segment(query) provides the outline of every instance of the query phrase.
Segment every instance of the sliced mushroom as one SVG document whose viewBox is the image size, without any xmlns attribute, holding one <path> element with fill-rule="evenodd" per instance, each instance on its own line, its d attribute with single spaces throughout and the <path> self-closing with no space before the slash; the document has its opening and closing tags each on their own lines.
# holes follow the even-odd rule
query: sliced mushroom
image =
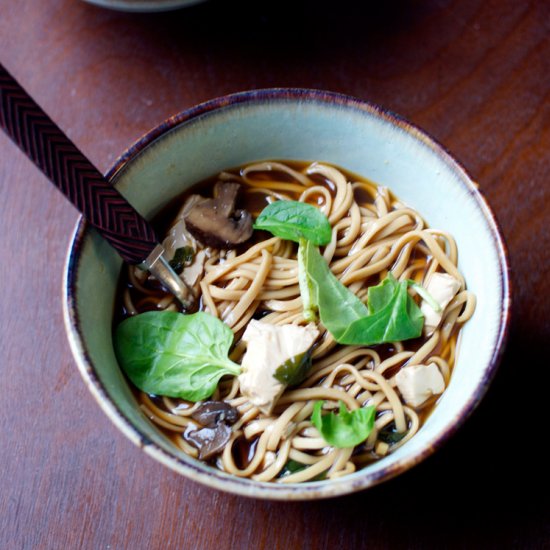
<svg viewBox="0 0 550 550">
<path fill-rule="evenodd" d="M 198 241 L 207 246 L 222 249 L 233 248 L 249 239 L 253 233 L 251 214 L 245 210 L 235 210 L 236 197 L 240 184 L 219 182 L 214 187 L 213 198 L 200 201 L 190 210 L 186 213 L 184 218 L 187 229 Z"/>
<path fill-rule="evenodd" d="M 221 452 L 230 439 L 232 431 L 230 425 L 235 423 L 239 419 L 238 411 L 233 407 L 222 401 L 205 401 L 192 413 L 191 417 L 203 427 L 201 429 L 186 431 L 183 437 L 199 450 L 199 458 L 207 460 Z"/>
<path fill-rule="evenodd" d="M 213 199 L 216 203 L 215 207 L 220 215 L 228 218 L 234 210 L 237 194 L 241 185 L 237 183 L 226 182 L 226 183 L 219 182 L 215 184 L 213 191 Z M 212 200 L 211 198 L 206 200 Z"/>
<path fill-rule="evenodd" d="M 204 428 L 186 433 L 184 438 L 199 450 L 199 458 L 202 460 L 207 460 L 220 453 L 231 438 L 231 428 L 222 421 L 214 428 Z"/>
<path fill-rule="evenodd" d="M 178 248 L 189 247 L 196 251 L 198 247 L 195 239 L 189 232 L 186 227 L 184 219 L 187 214 L 194 208 L 197 203 L 201 202 L 205 199 L 199 195 L 191 195 L 185 202 L 181 208 L 169 229 L 165 238 L 162 243 L 165 249 L 165 254 L 168 259 L 173 259 Z"/>
<path fill-rule="evenodd" d="M 239 415 L 236 409 L 225 402 L 221 401 L 206 401 L 195 410 L 191 416 L 195 420 L 205 427 L 212 427 L 221 422 L 231 425 L 237 421 Z"/>
</svg>

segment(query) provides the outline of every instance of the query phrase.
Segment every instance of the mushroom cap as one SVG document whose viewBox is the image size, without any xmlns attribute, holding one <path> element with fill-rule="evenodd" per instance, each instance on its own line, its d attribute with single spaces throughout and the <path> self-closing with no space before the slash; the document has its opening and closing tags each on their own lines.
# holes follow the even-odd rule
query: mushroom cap
<svg viewBox="0 0 550 550">
<path fill-rule="evenodd" d="M 226 402 L 213 400 L 202 403 L 191 415 L 194 420 L 200 423 L 203 427 L 196 430 L 188 431 L 185 436 L 188 441 L 199 450 L 199 458 L 202 460 L 207 460 L 220 453 L 231 438 L 232 432 L 230 425 L 237 421 L 239 416 L 237 410 Z"/>
<path fill-rule="evenodd" d="M 198 241 L 207 246 L 220 249 L 227 249 L 234 248 L 246 241 L 251 237 L 253 231 L 252 218 L 249 212 L 241 209 L 235 210 L 235 203 L 237 194 L 240 187 L 239 183 L 230 183 L 218 182 L 214 187 L 213 198 L 199 201 L 185 215 L 185 222 L 187 229 Z"/>
<path fill-rule="evenodd" d="M 224 422 L 228 424 L 234 424 L 238 418 L 238 413 L 236 409 L 224 401 L 212 401 L 204 401 L 195 411 L 191 416 L 204 427 L 212 427 L 220 422 Z"/>
</svg>

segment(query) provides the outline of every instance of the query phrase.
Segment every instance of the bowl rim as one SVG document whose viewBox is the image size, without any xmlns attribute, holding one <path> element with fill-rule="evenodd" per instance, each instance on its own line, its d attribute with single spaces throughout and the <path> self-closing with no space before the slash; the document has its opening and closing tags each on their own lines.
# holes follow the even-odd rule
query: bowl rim
<svg viewBox="0 0 550 550">
<path fill-rule="evenodd" d="M 207 0 L 145 0 L 137 2 L 133 0 L 83 0 L 86 2 L 93 5 L 114 10 L 130 12 L 147 13 L 168 11 L 186 7 L 190 7 L 206 1 Z"/>
<path fill-rule="evenodd" d="M 187 478 L 217 489 L 244 496 L 276 500 L 307 500 L 340 496 L 368 488 L 398 475 L 424 460 L 444 444 L 464 423 L 480 403 L 494 377 L 504 352 L 509 333 L 511 310 L 511 281 L 507 249 L 496 218 L 483 194 L 464 168 L 446 149 L 427 133 L 393 112 L 366 101 L 338 93 L 308 88 L 268 88 L 235 93 L 215 98 L 182 111 L 170 117 L 146 133 L 121 154 L 105 175 L 110 181 L 146 148 L 164 134 L 182 124 L 212 112 L 245 103 L 266 103 L 276 101 L 304 101 L 342 106 L 363 112 L 396 126 L 421 142 L 444 162 L 474 199 L 486 222 L 497 254 L 501 280 L 501 308 L 498 332 L 492 352 L 479 385 L 441 434 L 436 437 L 433 443 L 414 455 L 406 457 L 375 472 L 355 478 L 346 476 L 327 482 L 288 484 L 264 483 L 229 475 L 212 468 L 206 471 L 169 453 L 153 442 L 129 420 L 112 400 L 96 372 L 79 331 L 79 321 L 75 303 L 76 289 L 76 276 L 81 249 L 89 228 L 87 222 L 81 218 L 77 222 L 66 257 L 63 282 L 63 317 L 71 349 L 82 377 L 97 402 L 114 424 L 134 443 L 159 462 Z"/>
</svg>

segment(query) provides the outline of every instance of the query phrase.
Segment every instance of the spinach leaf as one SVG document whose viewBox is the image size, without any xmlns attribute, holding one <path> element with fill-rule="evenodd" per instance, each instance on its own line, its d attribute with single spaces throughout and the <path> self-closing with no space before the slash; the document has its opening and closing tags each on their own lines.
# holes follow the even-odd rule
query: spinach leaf
<svg viewBox="0 0 550 550">
<path fill-rule="evenodd" d="M 327 263 L 313 244 L 307 242 L 300 246 L 305 246 L 303 267 L 312 286 L 321 321 L 338 343 L 352 345 L 372 345 L 409 339 L 421 336 L 424 318 L 419 308 L 407 291 L 408 281 L 399 282 L 391 274 L 379 285 L 368 289 L 368 307 L 338 280 L 330 270 Z"/>
<path fill-rule="evenodd" d="M 300 384 L 306 377 L 312 365 L 312 352 L 313 348 L 307 349 L 307 351 L 289 359 L 282 365 L 277 368 L 273 376 L 282 383 L 289 386 L 294 386 Z"/>
<path fill-rule="evenodd" d="M 307 467 L 307 465 L 299 462 L 292 459 L 289 459 L 281 471 L 278 477 L 285 477 L 287 476 L 303 470 Z"/>
<path fill-rule="evenodd" d="M 338 416 L 332 412 L 325 415 L 320 414 L 325 401 L 318 401 L 315 404 L 312 416 L 312 421 L 315 426 L 327 443 L 335 447 L 340 448 L 354 447 L 366 440 L 374 427 L 375 415 L 375 406 L 370 406 L 349 412 L 342 401 L 339 402 L 340 407 Z"/>
<path fill-rule="evenodd" d="M 421 298 L 423 298 L 434 311 L 438 313 L 442 311 L 441 305 L 437 302 L 433 296 L 427 291 L 427 289 L 422 286 L 414 281 L 409 279 L 407 282 L 409 286 L 415 290 Z"/>
<path fill-rule="evenodd" d="M 391 301 L 396 291 L 398 284 L 399 284 L 391 272 L 389 272 L 386 278 L 378 285 L 373 287 L 369 287 L 367 297 L 367 302 L 369 314 L 374 314 L 388 305 Z"/>
<path fill-rule="evenodd" d="M 303 316 L 306 321 L 311 322 L 318 322 L 318 304 L 316 295 L 311 278 L 308 273 L 306 266 L 307 261 L 306 257 L 307 247 L 307 241 L 304 239 L 300 239 L 298 251 L 298 276 L 300 292 L 303 306 Z"/>
<path fill-rule="evenodd" d="M 355 294 L 348 290 L 331 272 L 327 263 L 318 250 L 311 242 L 307 241 L 300 246 L 305 247 L 303 267 L 313 290 L 313 303 L 318 305 L 321 322 L 339 342 L 339 335 L 343 334 L 350 324 L 368 315 L 368 309 Z"/>
<path fill-rule="evenodd" d="M 172 268 L 178 275 L 182 273 L 185 266 L 192 262 L 195 254 L 193 247 L 189 246 L 183 246 L 175 250 L 174 258 L 169 261 L 169 264 Z"/>
<path fill-rule="evenodd" d="M 395 424 L 391 423 L 380 430 L 378 434 L 378 439 L 390 445 L 397 443 L 407 435 L 408 431 L 402 432 L 398 432 L 395 428 Z"/>
<path fill-rule="evenodd" d="M 225 375 L 239 375 L 241 367 L 228 358 L 228 352 L 233 340 L 233 333 L 229 327 L 213 316 L 204 312 L 200 312 L 190 315 L 167 311 L 161 312 L 151 311 L 128 318 L 117 327 L 114 340 L 115 350 L 121 367 L 135 385 L 144 392 L 171 397 L 178 397 L 194 402 L 207 398 L 214 392 L 221 377 Z"/>
<path fill-rule="evenodd" d="M 298 462 L 292 459 L 289 459 L 277 477 L 282 478 L 301 471 L 307 468 L 309 465 Z M 309 481 L 320 481 L 326 479 L 326 472 L 322 472 Z"/>
<path fill-rule="evenodd" d="M 260 214 L 256 220 L 253 228 L 266 230 L 278 237 L 296 242 L 303 238 L 317 245 L 325 245 L 330 242 L 332 233 L 330 224 L 326 216 L 315 207 L 309 204 L 296 201 L 279 200 L 269 204 Z"/>
<path fill-rule="evenodd" d="M 379 286 L 368 288 L 369 315 L 351 324 L 341 336 L 339 342 L 346 344 L 353 344 L 372 345 L 387 342 L 401 341 L 421 336 L 424 319 L 420 309 L 409 294 L 407 290 L 407 281 L 398 282 L 391 273 Z"/>
</svg>

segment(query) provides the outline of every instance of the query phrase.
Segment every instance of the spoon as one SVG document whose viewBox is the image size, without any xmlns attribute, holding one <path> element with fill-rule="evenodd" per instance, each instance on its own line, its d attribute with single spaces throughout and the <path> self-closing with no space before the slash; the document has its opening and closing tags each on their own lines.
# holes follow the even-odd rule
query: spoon
<svg viewBox="0 0 550 550">
<path fill-rule="evenodd" d="M 101 234 L 126 262 L 147 270 L 187 308 L 192 304 L 193 293 L 174 271 L 164 256 L 164 248 L 158 241 L 152 227 L 104 177 L 62 131 L 35 102 L 0 63 L 0 126 L 19 147 L 82 214 L 89 223 Z"/>
</svg>

